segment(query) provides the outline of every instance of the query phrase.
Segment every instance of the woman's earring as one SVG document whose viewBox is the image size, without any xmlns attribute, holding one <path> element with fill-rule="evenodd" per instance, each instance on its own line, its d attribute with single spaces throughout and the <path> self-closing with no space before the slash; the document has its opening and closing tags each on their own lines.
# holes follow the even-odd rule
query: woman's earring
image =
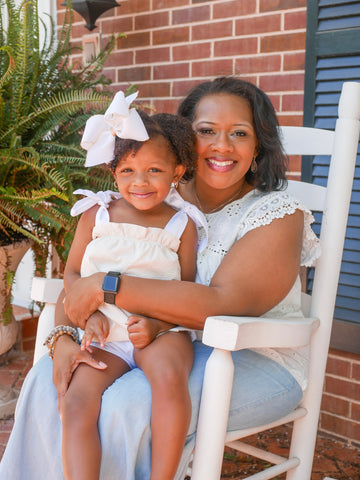
<svg viewBox="0 0 360 480">
<path fill-rule="evenodd" d="M 172 182 L 171 187 L 173 188 L 177 188 L 179 183 L 178 181 L 174 181 L 176 182 Z"/>
<path fill-rule="evenodd" d="M 255 174 L 257 172 L 258 166 L 256 160 L 256 156 L 254 156 L 252 161 L 250 169 L 253 174 Z"/>
<path fill-rule="evenodd" d="M 113 183 L 114 187 L 114 188 L 118 189 L 118 185 L 116 180 L 115 179 Z"/>
</svg>

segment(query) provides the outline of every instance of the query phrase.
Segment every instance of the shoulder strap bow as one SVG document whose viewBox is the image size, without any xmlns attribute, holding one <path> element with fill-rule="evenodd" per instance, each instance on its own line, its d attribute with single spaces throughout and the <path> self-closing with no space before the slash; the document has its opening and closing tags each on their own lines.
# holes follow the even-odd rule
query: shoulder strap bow
<svg viewBox="0 0 360 480">
<path fill-rule="evenodd" d="M 194 222 L 197 228 L 204 228 L 205 235 L 204 237 L 198 246 L 198 251 L 201 252 L 206 246 L 208 239 L 208 225 L 205 217 L 203 213 L 194 205 L 184 200 L 180 195 L 175 188 L 171 188 L 169 193 L 165 200 L 166 203 L 177 210 L 181 210 L 185 212 Z"/>
<path fill-rule="evenodd" d="M 86 196 L 75 203 L 72 208 L 70 212 L 71 216 L 76 216 L 86 211 L 95 205 L 99 205 L 100 207 L 96 213 L 95 224 L 103 223 L 107 223 L 110 219 L 108 211 L 109 203 L 113 200 L 121 198 L 121 194 L 119 192 L 109 191 L 100 191 L 96 193 L 89 190 L 79 189 L 72 193 Z"/>
</svg>

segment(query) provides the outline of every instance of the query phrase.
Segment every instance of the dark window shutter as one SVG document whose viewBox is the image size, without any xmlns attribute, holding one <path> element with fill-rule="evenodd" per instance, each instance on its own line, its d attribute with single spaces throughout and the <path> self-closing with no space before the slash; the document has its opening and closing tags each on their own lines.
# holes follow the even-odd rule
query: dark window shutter
<svg viewBox="0 0 360 480">
<path fill-rule="evenodd" d="M 334 129 L 337 115 L 337 106 L 343 82 L 348 81 L 360 81 L 360 1 L 332 0 L 308 0 L 307 37 L 305 83 L 304 114 L 304 125 L 328 129 Z M 335 319 L 345 322 L 360 326 L 360 148 L 358 154 L 349 216 L 341 271 L 335 310 Z M 326 186 L 330 158 L 316 156 L 312 158 L 303 158 L 302 179 Z M 313 272 L 309 272 L 308 289 L 312 287 Z M 315 218 L 319 221 L 319 214 L 315 214 Z M 349 350 L 354 351 L 350 344 Z M 318 231 L 318 225 L 314 230 Z"/>
</svg>

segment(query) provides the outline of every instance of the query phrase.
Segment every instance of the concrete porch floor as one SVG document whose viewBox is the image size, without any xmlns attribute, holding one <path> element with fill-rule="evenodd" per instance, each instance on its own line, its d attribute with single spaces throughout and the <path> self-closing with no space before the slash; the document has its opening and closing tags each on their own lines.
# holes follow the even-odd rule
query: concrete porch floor
<svg viewBox="0 0 360 480">
<path fill-rule="evenodd" d="M 360 449 L 346 444 L 339 440 L 323 436 L 319 434 L 317 440 L 313 469 L 311 480 L 323 480 L 326 476 L 336 480 L 360 480 Z M 0 357 L 0 385 L 19 390 L 27 373 L 32 366 L 32 352 L 22 352 L 15 349 Z M 255 473 L 263 468 L 262 462 L 258 461 L 227 448 L 225 452 L 221 480 L 238 480 Z M 275 453 L 285 456 L 288 448 L 290 427 L 280 427 L 255 436 L 250 440 L 259 446 L 266 445 Z M 8 413 L 4 418 L 0 419 L 0 460 L 4 451 L 14 422 L 12 413 Z M 279 475 L 276 480 L 284 480 L 286 475 Z"/>
</svg>

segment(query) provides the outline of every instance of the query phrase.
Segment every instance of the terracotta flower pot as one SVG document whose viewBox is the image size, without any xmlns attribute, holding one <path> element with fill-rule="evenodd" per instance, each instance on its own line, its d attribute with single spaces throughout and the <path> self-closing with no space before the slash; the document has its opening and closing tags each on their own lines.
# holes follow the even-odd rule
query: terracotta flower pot
<svg viewBox="0 0 360 480">
<path fill-rule="evenodd" d="M 14 275 L 19 264 L 25 253 L 32 246 L 32 241 L 24 240 L 8 245 L 0 246 L 0 355 L 8 351 L 16 342 L 18 337 L 19 327 L 12 312 L 11 301 L 11 285 L 10 280 L 13 274 Z"/>
</svg>

